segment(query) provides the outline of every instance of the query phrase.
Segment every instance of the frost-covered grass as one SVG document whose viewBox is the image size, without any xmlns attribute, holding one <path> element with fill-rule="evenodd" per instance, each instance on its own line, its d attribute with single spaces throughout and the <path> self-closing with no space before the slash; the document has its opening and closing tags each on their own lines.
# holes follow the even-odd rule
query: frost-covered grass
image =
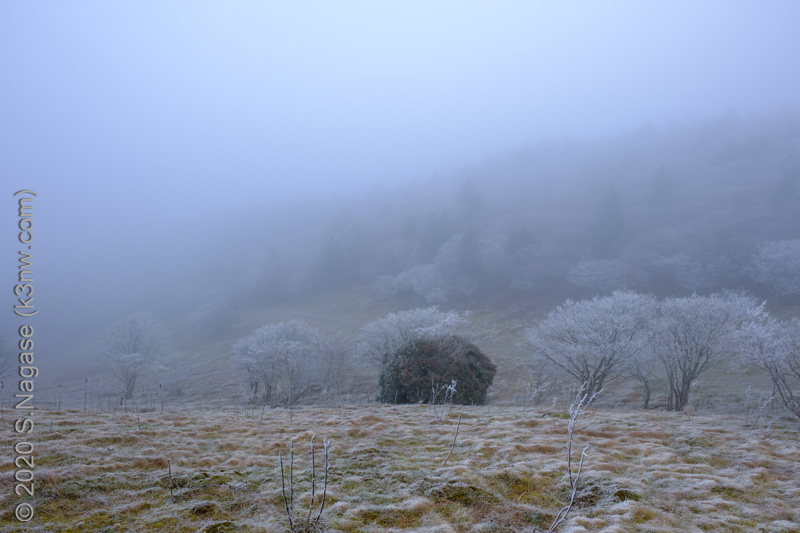
<svg viewBox="0 0 800 533">
<path fill-rule="evenodd" d="M 548 526 L 569 495 L 566 471 L 566 418 L 551 418 L 546 408 L 457 407 L 441 425 L 427 405 L 297 409 L 291 414 L 285 410 L 252 411 L 246 418 L 241 411 L 212 409 L 140 413 L 139 423 L 134 414 L 36 412 L 38 425 L 30 440 L 36 445 L 36 515 L 30 526 L 20 527 L 13 519 L 13 505 L 22 500 L 13 494 L 11 461 L 3 461 L 0 530 L 12 532 L 198 532 L 282 532 L 288 530 L 276 457 L 295 439 L 295 509 L 304 522 L 310 498 L 310 441 L 313 434 L 331 441 L 331 459 L 326 506 L 321 522 L 330 531 L 526 531 Z M 578 504 L 560 531 L 743 531 L 800 531 L 800 438 L 795 425 L 760 431 L 744 428 L 742 417 L 596 409 L 591 407 L 576 424 L 574 450 L 591 445 L 584 467 Z M 440 467 L 450 450 L 459 413 L 463 417 L 455 448 L 445 468 Z M 172 464 L 174 499 L 170 496 L 167 460 Z M 1 440 L 3 449 L 12 451 L 13 441 L 6 432 Z"/>
</svg>

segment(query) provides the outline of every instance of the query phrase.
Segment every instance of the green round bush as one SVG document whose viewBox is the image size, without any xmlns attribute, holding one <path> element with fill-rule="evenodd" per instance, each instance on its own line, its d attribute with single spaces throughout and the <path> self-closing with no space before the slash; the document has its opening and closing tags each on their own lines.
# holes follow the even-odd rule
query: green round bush
<svg viewBox="0 0 800 533">
<path fill-rule="evenodd" d="M 408 342 L 394 353 L 380 375 L 378 401 L 386 403 L 430 403 L 434 386 L 437 391 L 443 386 L 456 380 L 456 391 L 452 398 L 454 403 L 466 405 L 481 405 L 486 403 L 487 393 L 496 372 L 496 366 L 476 346 L 457 336 L 449 336 L 436 339 L 419 339 Z M 443 400 L 444 390 L 437 397 L 437 403 Z"/>
</svg>

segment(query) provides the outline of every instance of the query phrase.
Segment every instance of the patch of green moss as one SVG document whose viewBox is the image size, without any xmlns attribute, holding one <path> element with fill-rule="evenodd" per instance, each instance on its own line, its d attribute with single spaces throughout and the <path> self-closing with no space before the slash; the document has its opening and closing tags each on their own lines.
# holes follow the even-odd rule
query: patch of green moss
<svg viewBox="0 0 800 533">
<path fill-rule="evenodd" d="M 162 531 L 172 530 L 179 524 L 181 520 L 177 517 L 173 516 L 165 516 L 149 522 L 145 525 L 149 528 L 154 531 Z"/>
<path fill-rule="evenodd" d="M 416 510 L 393 508 L 370 507 L 359 510 L 354 517 L 366 524 L 374 523 L 382 527 L 403 528 L 410 528 L 415 526 L 418 522 L 420 517 L 425 512 Z"/>
<path fill-rule="evenodd" d="M 620 502 L 629 500 L 634 501 L 640 501 L 642 496 L 628 489 L 618 489 L 614 494 L 615 499 Z"/>
<path fill-rule="evenodd" d="M 723 495 L 735 500 L 739 500 L 743 499 L 745 495 L 744 491 L 736 488 L 723 486 L 716 486 L 711 489 L 711 494 L 718 494 Z"/>
<path fill-rule="evenodd" d="M 119 474 L 106 473 L 99 476 L 74 480 L 61 483 L 54 487 L 54 491 L 61 497 L 69 499 L 80 499 L 85 498 L 88 493 L 109 493 L 120 490 L 128 490 L 142 488 L 139 484 L 132 483 L 132 479 Z"/>
<path fill-rule="evenodd" d="M 462 482 L 450 482 L 437 485 L 426 491 L 426 495 L 438 502 L 445 501 L 449 501 L 459 503 L 467 506 L 479 504 L 496 503 L 500 500 L 498 497 L 481 488 Z"/>
<path fill-rule="evenodd" d="M 104 447 L 113 446 L 129 446 L 136 445 L 140 440 L 138 436 L 131 434 L 121 434 L 117 435 L 111 435 L 87 439 L 83 444 L 90 446 Z"/>
<path fill-rule="evenodd" d="M 633 512 L 632 516 L 635 523 L 644 523 L 649 521 L 656 517 L 656 513 L 650 509 L 645 507 L 637 507 Z"/>
<path fill-rule="evenodd" d="M 474 517 L 473 516 L 472 509 L 456 503 L 448 502 L 436 506 L 436 511 L 442 516 L 448 519 L 451 524 L 454 524 L 472 521 Z"/>
<path fill-rule="evenodd" d="M 198 502 L 191 506 L 190 512 L 194 515 L 205 517 L 219 515 L 222 511 L 221 507 L 218 502 L 213 501 L 209 501 L 204 501 Z"/>
<path fill-rule="evenodd" d="M 749 530 L 758 526 L 758 522 L 754 520 L 742 518 L 736 518 L 732 520 L 733 524 L 748 528 L 752 528 Z"/>
<path fill-rule="evenodd" d="M 713 455 L 705 462 L 716 469 L 720 469 L 727 468 L 731 464 L 730 460 L 720 455 Z"/>
<path fill-rule="evenodd" d="M 239 526 L 231 521 L 224 521 L 211 524 L 203 528 L 199 533 L 230 533 L 235 532 L 240 530 Z"/>
<path fill-rule="evenodd" d="M 704 464 L 704 459 L 693 455 L 685 454 L 681 454 L 681 456 L 683 460 L 686 464 Z"/>
<path fill-rule="evenodd" d="M 695 447 L 712 447 L 716 446 L 717 440 L 712 436 L 700 436 L 696 437 L 690 437 L 686 439 L 686 443 L 690 446 Z"/>
<path fill-rule="evenodd" d="M 598 485 L 593 483 L 589 483 L 579 489 L 576 498 L 576 502 L 583 507 L 587 507 L 596 506 L 602 499 L 605 495 L 602 488 Z M 572 490 L 568 490 L 565 496 L 565 501 L 568 501 Z"/>
<path fill-rule="evenodd" d="M 504 471 L 493 477 L 492 487 L 502 494 L 507 500 L 517 502 L 547 507 L 558 504 L 556 496 L 558 492 L 553 479 L 537 476 L 522 474 L 515 471 Z"/>
<path fill-rule="evenodd" d="M 101 531 L 105 528 L 112 526 L 117 522 L 116 518 L 112 513 L 105 511 L 100 511 L 93 513 L 83 520 L 80 521 L 73 526 L 67 529 L 67 533 L 82 533 L 88 531 Z"/>
<path fill-rule="evenodd" d="M 555 519 L 555 515 L 541 511 L 542 510 L 537 510 L 529 514 L 529 519 L 532 525 L 536 526 L 538 528 L 546 528 L 550 526 Z"/>
</svg>

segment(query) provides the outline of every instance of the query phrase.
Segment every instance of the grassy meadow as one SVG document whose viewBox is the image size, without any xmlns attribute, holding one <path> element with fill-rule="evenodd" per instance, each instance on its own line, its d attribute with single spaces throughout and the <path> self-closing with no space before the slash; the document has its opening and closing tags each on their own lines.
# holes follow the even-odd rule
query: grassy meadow
<svg viewBox="0 0 800 533">
<path fill-rule="evenodd" d="M 288 532 L 277 454 L 283 452 L 287 477 L 290 441 L 294 439 L 294 509 L 297 522 L 306 524 L 311 496 L 310 441 L 315 434 L 317 487 L 314 516 L 322 494 L 323 465 L 322 440 L 331 441 L 328 486 L 319 531 L 525 532 L 548 527 L 569 496 L 566 457 L 567 415 L 562 407 L 455 407 L 439 419 L 430 405 L 393 406 L 369 405 L 266 410 L 199 406 L 137 412 L 37 411 L 34 431 L 36 496 L 23 500 L 13 494 L 13 462 L 3 461 L 0 530 L 8 532 Z M 650 532 L 677 531 L 800 532 L 800 444 L 796 422 L 775 419 L 769 427 L 746 427 L 743 416 L 675 413 L 590 407 L 577 423 L 573 448 L 573 470 L 582 449 L 589 445 L 576 505 L 559 531 Z M 36 516 L 24 527 L 14 519 L 13 506 L 22 501 L 34 503 Z M 3 450 L 14 449 L 8 433 L 1 436 Z M 460 415 L 461 421 L 452 455 L 448 458 Z"/>
</svg>

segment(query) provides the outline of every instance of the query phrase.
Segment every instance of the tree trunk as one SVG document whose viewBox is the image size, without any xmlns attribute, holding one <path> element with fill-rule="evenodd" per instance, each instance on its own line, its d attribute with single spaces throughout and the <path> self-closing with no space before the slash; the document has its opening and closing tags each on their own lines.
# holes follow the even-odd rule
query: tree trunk
<svg viewBox="0 0 800 533">
<path fill-rule="evenodd" d="M 651 389 L 650 384 L 648 380 L 643 380 L 644 389 L 643 392 L 643 409 L 649 409 L 649 403 L 651 395 Z"/>
<path fill-rule="evenodd" d="M 258 396 L 259 382 L 256 380 L 251 379 L 250 382 L 251 398 L 254 403 L 258 400 Z"/>
<path fill-rule="evenodd" d="M 682 382 L 679 393 L 676 398 L 677 401 L 675 409 L 677 411 L 683 411 L 688 403 L 688 399 L 690 390 L 690 386 Z"/>
<path fill-rule="evenodd" d="M 123 396 L 120 400 L 120 406 L 123 402 L 123 398 L 125 400 L 129 400 L 133 398 L 134 390 L 137 377 L 136 375 L 126 378 L 125 383 L 125 390 Z"/>
</svg>

